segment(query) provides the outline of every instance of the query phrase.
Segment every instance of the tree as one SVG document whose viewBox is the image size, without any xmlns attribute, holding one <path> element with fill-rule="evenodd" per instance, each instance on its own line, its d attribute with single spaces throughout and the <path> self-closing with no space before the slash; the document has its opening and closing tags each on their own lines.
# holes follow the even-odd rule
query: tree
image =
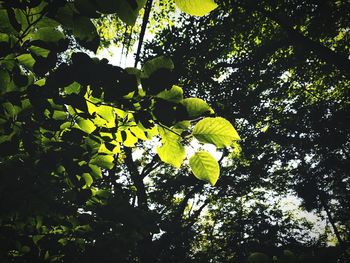
<svg viewBox="0 0 350 263">
<path fill-rule="evenodd" d="M 185 158 L 184 142 L 189 143 L 193 137 L 204 143 L 211 143 L 220 148 L 225 148 L 240 137 L 228 120 L 215 116 L 213 111 L 205 101 L 197 98 L 183 98 L 182 88 L 175 86 L 176 80 L 173 74 L 174 63 L 168 58 L 161 56 L 144 63 L 141 69 L 135 68 L 124 69 L 109 64 L 107 60 L 90 57 L 100 46 L 100 36 L 95 26 L 103 22 L 107 14 L 112 14 L 130 27 L 134 24 L 141 9 L 146 5 L 145 14 L 151 1 L 93 1 L 88 0 L 66 1 L 0 1 L 0 84 L 1 90 L 0 127 L 0 145 L 1 149 L 0 172 L 2 182 L 0 198 L 7 201 L 1 204 L 0 228 L 1 262 L 75 262 L 83 260 L 91 262 L 110 262 L 118 258 L 119 262 L 150 262 L 154 257 L 151 253 L 152 235 L 161 231 L 155 219 L 158 215 L 149 206 L 144 177 L 147 170 L 152 168 L 152 162 L 144 166 L 144 173 L 140 173 L 132 152 L 137 146 L 144 147 L 142 142 L 158 136 L 163 141 L 157 152 L 161 160 L 176 167 L 180 166 Z M 208 153 L 198 152 L 190 160 L 190 165 L 196 177 L 215 185 L 219 175 L 219 167 L 216 160 Z M 184 11 L 189 12 L 194 8 L 186 7 Z"/>
<path fill-rule="evenodd" d="M 348 114 L 349 110 L 349 93 L 347 88 L 349 83 L 349 45 L 347 29 L 349 4 L 343 1 L 261 1 L 257 3 L 250 1 L 217 1 L 219 7 L 208 17 L 182 19 L 180 23 L 181 27 L 173 27 L 163 31 L 154 41 L 148 43 L 144 57 L 148 58 L 159 53 L 171 56 L 174 60 L 176 71 L 182 83 L 186 83 L 187 89 L 185 93 L 198 96 L 209 101 L 214 109 L 236 124 L 243 139 L 241 143 L 245 160 L 236 164 L 234 172 L 235 176 L 247 177 L 247 193 L 258 187 L 272 189 L 282 195 L 289 191 L 293 192 L 302 198 L 305 209 L 324 212 L 335 236 L 345 262 L 349 252 L 348 209 L 348 177 L 347 173 L 349 146 Z M 231 179 L 226 184 L 230 186 L 234 185 Z"/>
</svg>

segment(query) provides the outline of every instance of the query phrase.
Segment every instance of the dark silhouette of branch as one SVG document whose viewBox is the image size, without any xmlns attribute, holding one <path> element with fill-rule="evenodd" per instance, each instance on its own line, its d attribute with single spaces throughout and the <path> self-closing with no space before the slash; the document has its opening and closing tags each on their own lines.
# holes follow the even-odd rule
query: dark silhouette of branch
<svg viewBox="0 0 350 263">
<path fill-rule="evenodd" d="M 150 13 L 152 6 L 153 0 L 147 0 L 145 8 L 141 30 L 138 45 L 137 52 L 136 54 L 134 67 L 137 67 L 137 65 L 140 59 L 140 55 L 144 37 L 146 30 L 147 25 L 149 18 Z"/>
<path fill-rule="evenodd" d="M 338 53 L 323 45 L 322 44 L 307 37 L 293 27 L 293 26 L 288 20 L 286 15 L 275 12 L 266 11 L 265 9 L 261 8 L 257 5 L 255 5 L 257 10 L 266 17 L 270 19 L 276 23 L 285 31 L 292 42 L 294 46 L 300 46 L 306 51 L 311 51 L 315 53 L 318 57 L 326 62 L 335 66 L 340 70 L 342 70 L 345 75 L 350 76 L 350 60 L 344 55 Z"/>
<path fill-rule="evenodd" d="M 145 186 L 143 182 L 143 179 L 140 174 L 135 163 L 132 158 L 132 152 L 130 148 L 126 147 L 124 149 L 126 155 L 125 162 L 126 165 L 129 171 L 131 178 L 133 181 L 137 190 L 136 189 L 136 193 L 138 200 L 138 206 L 144 210 L 144 211 L 148 211 L 148 204 L 146 191 Z"/>
</svg>

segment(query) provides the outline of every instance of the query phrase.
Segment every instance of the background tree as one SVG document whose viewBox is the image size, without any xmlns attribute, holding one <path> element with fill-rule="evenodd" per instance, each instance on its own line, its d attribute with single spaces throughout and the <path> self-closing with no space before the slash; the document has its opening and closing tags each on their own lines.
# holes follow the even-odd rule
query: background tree
<svg viewBox="0 0 350 263">
<path fill-rule="evenodd" d="M 218 1 L 219 7 L 209 16 L 201 18 L 180 18 L 179 26 L 166 29 L 152 42 L 148 43 L 145 54 L 146 58 L 159 54 L 166 54 L 172 57 L 177 68 L 176 72 L 187 88 L 184 93 L 194 94 L 208 100 L 214 109 L 235 123 L 240 130 L 244 160 L 235 164 L 234 177 L 240 177 L 247 182 L 247 193 L 259 187 L 275 191 L 281 195 L 292 192 L 302 198 L 305 209 L 325 213 L 333 233 L 336 237 L 338 245 L 345 255 L 342 260 L 346 261 L 349 246 L 348 215 L 349 186 L 347 173 L 349 146 L 348 114 L 349 94 L 348 85 L 349 59 L 349 35 L 347 31 L 349 3 L 342 1 L 262 1 L 258 3 L 250 1 Z M 225 183 L 237 191 L 241 190 L 231 179 Z"/>
</svg>

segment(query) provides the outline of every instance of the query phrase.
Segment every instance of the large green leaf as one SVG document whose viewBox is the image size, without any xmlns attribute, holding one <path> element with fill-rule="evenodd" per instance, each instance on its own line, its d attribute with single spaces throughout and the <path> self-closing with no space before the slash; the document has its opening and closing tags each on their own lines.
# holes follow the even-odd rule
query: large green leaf
<svg viewBox="0 0 350 263">
<path fill-rule="evenodd" d="M 206 143 L 210 143 L 215 145 L 219 148 L 223 148 L 229 146 L 232 142 L 236 140 L 241 140 L 237 132 L 234 128 L 230 122 L 225 119 L 220 117 L 214 118 L 205 118 L 197 123 L 194 128 L 193 132 L 193 136 L 201 142 Z"/>
<path fill-rule="evenodd" d="M 113 162 L 114 160 L 113 156 L 109 155 L 97 155 L 96 157 L 91 160 L 89 164 L 96 165 L 102 168 L 109 169 L 113 168 L 114 164 Z"/>
<path fill-rule="evenodd" d="M 35 60 L 31 54 L 25 53 L 27 54 L 22 54 L 17 57 L 16 58 L 19 63 L 29 69 L 33 69 L 33 67 L 36 61 Z"/>
<path fill-rule="evenodd" d="M 179 168 L 183 162 L 184 159 L 186 154 L 185 149 L 181 143 L 181 138 L 178 133 L 182 131 L 181 130 L 175 129 L 168 129 L 170 130 L 160 127 L 158 127 L 159 133 L 162 139 L 162 146 L 157 148 L 157 152 L 161 160 L 166 163 L 170 164 L 177 168 Z"/>
<path fill-rule="evenodd" d="M 9 18 L 7 11 L 5 9 L 1 9 L 0 12 L 0 31 L 6 33 L 17 33 L 16 31 L 11 24 Z"/>
<path fill-rule="evenodd" d="M 171 70 L 174 69 L 174 65 L 172 60 L 170 58 L 162 56 L 160 56 L 146 62 L 142 68 L 141 78 L 149 77 L 151 74 L 160 69 L 167 69 Z"/>
<path fill-rule="evenodd" d="M 96 28 L 89 18 L 82 16 L 74 16 L 73 19 L 73 33 L 80 45 L 94 52 L 96 52 L 99 45 L 99 41 L 100 41 Z"/>
<path fill-rule="evenodd" d="M 179 168 L 183 162 L 184 159 L 186 155 L 185 149 L 183 145 L 177 140 L 168 140 L 164 142 L 162 146 L 157 148 L 157 152 L 161 160 L 164 162 L 174 166 L 174 167 Z"/>
<path fill-rule="evenodd" d="M 205 15 L 209 13 L 216 8 L 217 8 L 217 4 L 212 0 L 175 0 L 175 2 L 179 9 L 184 12 L 191 15 L 197 16 L 201 16 Z"/>
<path fill-rule="evenodd" d="M 29 36 L 32 41 L 36 40 L 40 40 L 46 42 L 57 42 L 60 40 L 65 38 L 64 34 L 60 31 L 53 27 L 43 27 L 45 28 L 40 28 L 35 32 L 29 35 Z"/>
<path fill-rule="evenodd" d="M 95 2 L 99 11 L 103 13 L 109 14 L 116 13 L 120 19 L 124 22 L 129 25 L 134 25 L 138 16 L 139 10 L 145 5 L 146 1 L 147 0 L 138 0 L 134 1 L 126 0 L 99 0 Z"/>
<path fill-rule="evenodd" d="M 206 115 L 206 114 L 210 114 L 214 113 L 213 109 L 203 100 L 198 98 L 186 98 L 188 99 L 184 99 L 182 103 L 185 106 L 190 118 L 195 118 Z"/>
<path fill-rule="evenodd" d="M 196 153 L 189 159 L 189 164 L 191 168 L 193 173 L 198 179 L 203 180 L 209 182 L 213 187 L 216 183 L 219 177 L 220 172 L 220 168 L 218 163 L 216 159 L 209 153 L 204 151 L 200 151 Z"/>
<path fill-rule="evenodd" d="M 98 35 L 96 29 L 94 25 L 90 20 L 89 18 L 81 16 L 77 16 L 72 20 L 74 21 L 73 32 L 76 38 L 80 41 L 91 41 L 98 37 Z"/>
<path fill-rule="evenodd" d="M 165 90 L 156 95 L 156 97 L 169 101 L 177 103 L 182 101 L 183 99 L 183 89 L 180 87 L 175 85 L 169 90 Z"/>
<path fill-rule="evenodd" d="M 89 134 L 93 132 L 96 128 L 96 127 L 92 121 L 88 119 L 80 118 L 77 121 L 77 123 L 80 128 L 80 129 Z"/>
</svg>

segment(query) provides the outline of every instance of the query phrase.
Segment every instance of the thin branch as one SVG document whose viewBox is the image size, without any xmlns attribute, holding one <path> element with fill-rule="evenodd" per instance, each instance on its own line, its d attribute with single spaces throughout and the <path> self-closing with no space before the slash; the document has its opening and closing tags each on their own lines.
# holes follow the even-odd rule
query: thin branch
<svg viewBox="0 0 350 263">
<path fill-rule="evenodd" d="M 176 132 L 170 128 L 160 123 L 157 123 L 158 125 L 167 130 L 179 136 L 180 138 L 181 136 L 182 135 Z"/>
<path fill-rule="evenodd" d="M 156 154 L 155 154 L 152 159 L 151 162 L 150 162 L 146 165 L 145 166 L 142 170 L 140 175 L 141 175 L 142 178 L 146 177 L 157 165 L 160 159 L 158 155 Z"/>
</svg>

